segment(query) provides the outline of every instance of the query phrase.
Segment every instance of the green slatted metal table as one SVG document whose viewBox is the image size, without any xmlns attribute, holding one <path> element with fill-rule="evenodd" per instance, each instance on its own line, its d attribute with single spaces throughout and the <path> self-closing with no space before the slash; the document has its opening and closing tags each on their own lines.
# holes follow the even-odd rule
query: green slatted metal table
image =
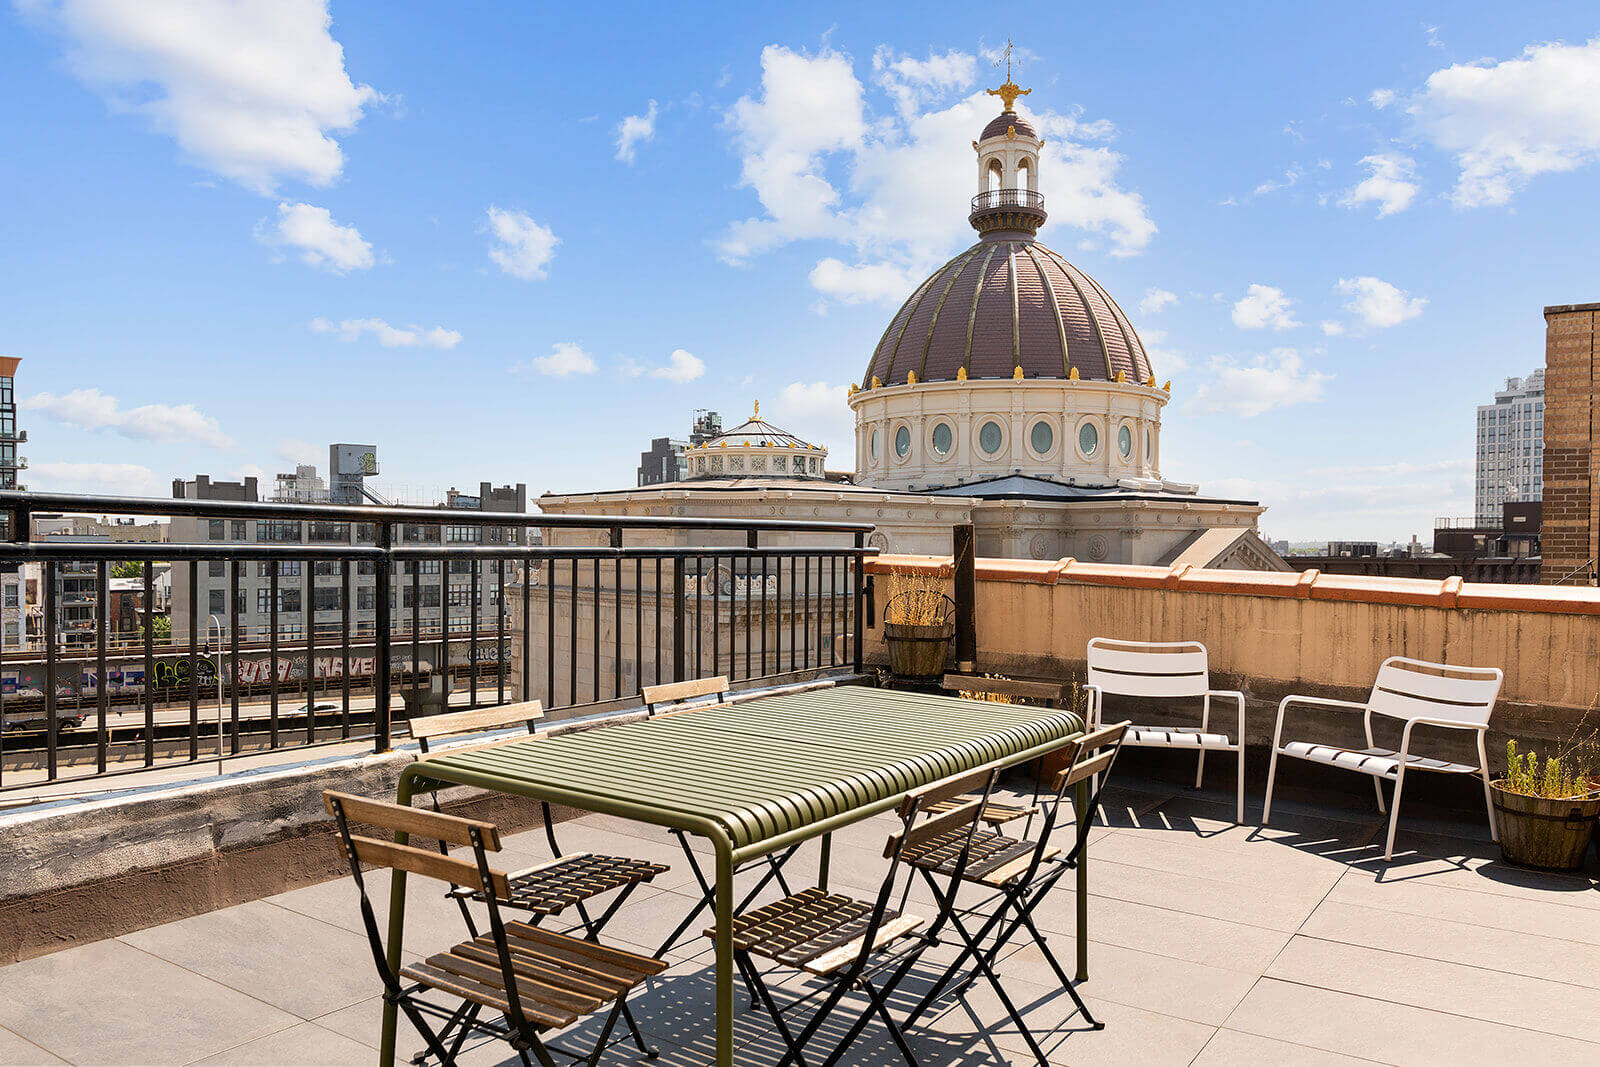
<svg viewBox="0 0 1600 1067">
<path fill-rule="evenodd" d="M 734 973 L 731 937 L 734 867 L 892 808 L 912 789 L 993 761 L 1016 765 L 1049 751 L 1084 728 L 1073 712 L 844 685 L 718 705 L 645 721 L 434 756 L 405 769 L 398 788 L 400 804 L 437 783 L 480 787 L 690 832 L 709 839 L 716 856 L 716 1061 L 723 1067 L 733 1064 Z M 406 873 L 396 870 L 390 904 L 389 949 L 391 966 L 401 966 Z M 385 1005 L 381 1063 L 393 1064 L 396 1016 L 393 1005 Z M 1078 935 L 1081 971 L 1086 934 L 1081 898 Z"/>
</svg>

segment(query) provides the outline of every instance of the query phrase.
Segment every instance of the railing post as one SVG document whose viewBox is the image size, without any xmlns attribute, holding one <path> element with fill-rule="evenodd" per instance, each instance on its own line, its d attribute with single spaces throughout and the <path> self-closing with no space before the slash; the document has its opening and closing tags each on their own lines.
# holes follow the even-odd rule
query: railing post
<svg viewBox="0 0 1600 1067">
<path fill-rule="evenodd" d="M 375 617 L 374 722 L 375 752 L 382 753 L 390 749 L 391 720 L 390 715 L 391 622 L 390 585 L 393 563 L 392 550 L 392 523 L 386 520 L 376 523 L 375 537 L 382 554 L 375 563 L 376 596 L 374 602 Z"/>
<path fill-rule="evenodd" d="M 673 678 L 675 682 L 684 680 L 685 666 L 685 605 L 684 601 L 685 565 L 682 555 L 674 557 L 673 563 Z"/>
<path fill-rule="evenodd" d="M 955 655 L 957 671 L 972 673 L 976 668 L 975 595 L 975 571 L 974 526 L 968 523 L 956 525 L 953 532 L 953 555 L 954 563 L 953 586 L 955 609 Z"/>
<path fill-rule="evenodd" d="M 865 534 L 858 530 L 854 535 L 854 545 L 856 552 L 854 559 L 855 582 L 852 597 L 854 618 L 852 639 L 853 649 L 852 670 L 858 674 L 862 672 L 864 663 L 863 650 L 864 628 L 864 602 L 865 556 L 863 552 L 865 545 Z"/>
</svg>

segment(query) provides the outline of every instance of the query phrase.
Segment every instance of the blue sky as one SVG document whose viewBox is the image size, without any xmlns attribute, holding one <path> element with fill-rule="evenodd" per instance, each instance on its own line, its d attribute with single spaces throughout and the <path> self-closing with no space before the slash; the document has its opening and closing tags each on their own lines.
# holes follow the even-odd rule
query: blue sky
<svg viewBox="0 0 1600 1067">
<path fill-rule="evenodd" d="M 1269 504 L 1263 532 L 1298 539 L 1427 537 L 1434 515 L 1471 513 L 1473 406 L 1543 362 L 1543 305 L 1599 299 L 1600 21 L 1592 4 L 1032 5 L 1007 26 L 973 5 L 674 7 L 243 0 L 184 15 L 164 0 L 21 0 L 0 14 L 0 354 L 18 356 L 32 487 L 162 494 L 173 476 L 269 474 L 306 458 L 325 466 L 329 441 L 377 442 L 388 485 L 420 494 L 481 480 L 527 482 L 532 493 L 626 485 L 650 436 L 684 433 L 696 407 L 742 418 L 757 398 L 772 419 L 831 446 L 830 467 L 853 462 L 843 390 L 857 378 L 893 309 L 925 272 L 972 241 L 964 210 L 975 181 L 968 144 L 994 110 L 995 49 L 1017 40 L 1026 107 L 1049 139 L 1039 183 L 1053 217 L 1039 237 L 1098 278 L 1129 312 L 1174 390 L 1164 421 L 1163 474 Z"/>
</svg>

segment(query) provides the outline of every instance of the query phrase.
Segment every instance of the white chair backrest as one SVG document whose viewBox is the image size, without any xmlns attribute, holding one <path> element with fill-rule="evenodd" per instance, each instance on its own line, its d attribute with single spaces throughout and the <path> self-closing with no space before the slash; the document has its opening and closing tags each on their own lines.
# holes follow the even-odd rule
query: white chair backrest
<svg viewBox="0 0 1600 1067">
<path fill-rule="evenodd" d="M 1401 719 L 1424 718 L 1447 720 L 1473 726 L 1487 725 L 1502 683 L 1503 674 L 1499 668 L 1465 667 L 1391 656 L 1381 666 L 1368 702 L 1374 712 Z"/>
<path fill-rule="evenodd" d="M 1105 694 L 1140 697 L 1181 697 L 1202 696 L 1210 689 L 1206 648 L 1198 642 L 1139 642 L 1095 637 L 1087 645 L 1087 684 L 1098 687 Z"/>
</svg>

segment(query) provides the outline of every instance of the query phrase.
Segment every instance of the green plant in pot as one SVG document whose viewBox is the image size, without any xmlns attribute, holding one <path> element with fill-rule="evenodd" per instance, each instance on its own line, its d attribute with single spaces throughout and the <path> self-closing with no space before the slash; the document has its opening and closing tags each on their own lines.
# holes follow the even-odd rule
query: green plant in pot
<svg viewBox="0 0 1600 1067">
<path fill-rule="evenodd" d="M 1554 754 L 1542 757 L 1535 751 L 1521 752 L 1515 739 L 1508 742 L 1506 775 L 1490 784 L 1503 858 L 1518 865 L 1555 870 L 1575 870 L 1581 867 L 1600 814 L 1600 734 L 1593 732 L 1578 740 L 1570 740 Z"/>
<path fill-rule="evenodd" d="M 891 673 L 899 680 L 924 681 L 941 676 L 945 669 L 955 632 L 954 602 L 944 593 L 942 578 L 927 574 L 894 572 L 886 576 L 889 596 L 883 612 L 882 628 L 890 662 Z"/>
</svg>

